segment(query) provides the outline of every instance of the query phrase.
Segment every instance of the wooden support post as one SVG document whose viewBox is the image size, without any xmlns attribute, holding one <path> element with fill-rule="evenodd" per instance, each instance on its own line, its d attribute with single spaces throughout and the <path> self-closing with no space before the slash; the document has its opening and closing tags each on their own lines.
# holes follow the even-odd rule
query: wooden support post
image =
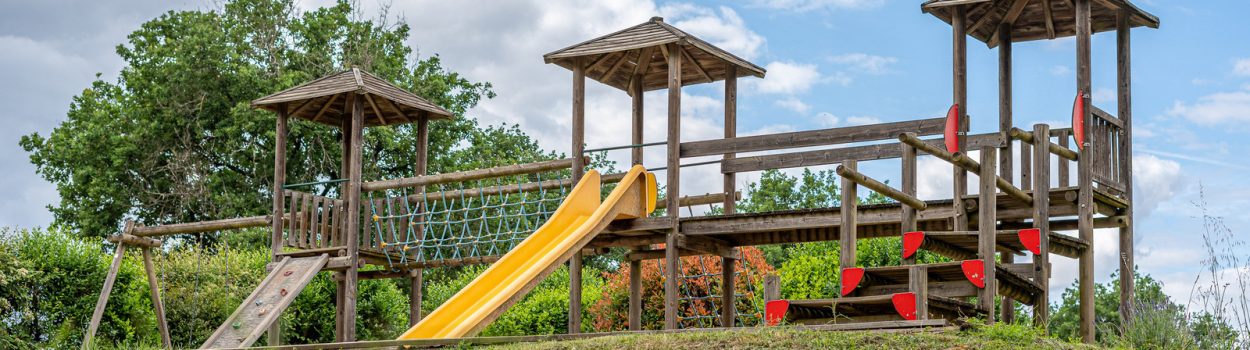
<svg viewBox="0 0 1250 350">
<path fill-rule="evenodd" d="M 574 159 L 572 173 L 572 178 L 576 184 L 580 180 L 585 170 L 585 164 L 583 163 L 585 124 L 585 64 L 580 59 L 575 62 L 573 78 L 572 137 L 571 153 Z M 569 262 L 570 285 L 569 294 L 568 334 L 579 334 L 581 330 L 582 309 L 581 307 L 583 254 L 579 250 L 573 254 Z"/>
<path fill-rule="evenodd" d="M 765 302 L 781 299 L 779 275 L 769 273 L 764 276 L 763 285 L 763 295 Z"/>
<path fill-rule="evenodd" d="M 1129 204 L 1122 215 L 1128 217 L 1127 223 L 1119 229 L 1120 246 L 1120 312 L 1123 325 L 1127 325 L 1133 321 L 1135 280 L 1134 246 L 1133 193 L 1133 164 L 1131 86 L 1131 27 L 1130 18 L 1132 14 L 1127 7 L 1121 6 L 1117 14 L 1117 57 L 1118 115 L 1123 125 L 1120 140 L 1119 162 L 1123 181 L 1125 201 Z"/>
<path fill-rule="evenodd" d="M 989 311 L 986 316 L 986 324 L 993 324 L 995 320 L 995 298 L 997 290 L 995 254 L 996 250 L 997 218 L 996 208 L 997 190 L 994 177 L 997 158 L 996 149 L 992 147 L 983 147 L 980 151 L 982 174 L 979 178 L 979 202 L 977 206 L 979 210 L 978 225 L 979 236 L 978 241 L 978 255 L 983 260 L 985 286 L 980 292 L 978 299 L 979 305 Z"/>
<path fill-rule="evenodd" d="M 285 192 L 283 188 L 286 180 L 286 150 L 289 128 L 288 124 L 289 120 L 287 105 L 285 103 L 278 106 L 274 145 L 275 149 L 274 163 L 275 169 L 274 171 L 272 218 L 280 218 L 284 212 L 284 206 Z M 283 242 L 283 221 L 279 219 L 272 219 L 271 224 L 271 262 L 278 262 L 278 254 L 282 252 Z M 268 345 L 280 345 L 281 337 L 280 333 L 281 327 L 281 321 L 279 317 L 267 330 Z"/>
<path fill-rule="evenodd" d="M 925 320 L 929 318 L 928 297 L 929 284 L 927 266 L 923 265 L 914 265 L 909 268 L 909 290 L 916 295 L 916 320 Z"/>
<path fill-rule="evenodd" d="M 1086 127 L 1084 138 L 1086 142 L 1080 153 L 1078 164 L 1078 227 L 1079 237 L 1087 242 L 1091 246 L 1084 251 L 1079 260 L 1079 297 L 1080 333 L 1083 341 L 1087 343 L 1095 343 L 1094 276 L 1094 255 L 1093 218 L 1094 214 L 1092 168 L 1094 159 L 1090 140 L 1090 129 Z M 1090 106 L 1091 80 L 1091 33 L 1092 35 L 1090 0 L 1074 0 L 1076 28 L 1076 52 L 1077 88 L 1084 94 L 1082 98 L 1086 106 Z M 1090 110 L 1088 107 L 1083 118 L 1085 125 L 1093 125 Z"/>
<path fill-rule="evenodd" d="M 345 230 L 348 256 L 351 264 L 344 272 L 344 279 L 343 326 L 344 341 L 356 341 L 356 326 L 358 282 L 359 243 L 361 214 L 360 210 L 362 155 L 364 114 L 363 109 L 362 97 L 355 93 L 349 93 L 347 102 L 351 109 L 351 126 L 350 135 L 352 147 L 349 153 L 349 164 L 351 172 L 345 193 L 348 210 L 347 225 Z"/>
<path fill-rule="evenodd" d="M 124 243 L 119 243 L 116 247 L 114 258 L 111 264 L 92 316 L 82 344 L 82 349 L 87 349 L 91 348 L 92 340 L 100 323 L 112 289 L 125 254 L 126 246 Z M 133 225 L 128 221 L 127 226 Z"/>
<path fill-rule="evenodd" d="M 900 143 L 902 153 L 901 162 L 902 160 L 901 171 L 902 192 L 906 195 L 916 198 L 917 192 L 917 155 L 915 147 L 905 143 Z M 900 234 L 917 230 L 917 217 L 916 209 L 910 206 L 905 205 L 901 205 L 901 230 Z M 908 265 L 915 264 L 916 260 L 915 254 L 911 257 L 903 259 L 903 264 Z"/>
<path fill-rule="evenodd" d="M 1069 164 L 1070 162 L 1060 157 L 1056 165 L 1056 170 L 1058 178 L 1058 187 L 1069 187 L 1071 183 L 1070 178 L 1070 169 Z M 1058 140 L 1058 145 L 1066 149 L 1069 147 L 1070 137 L 1071 137 L 1070 132 L 1065 131 L 1060 133 Z"/>
<path fill-rule="evenodd" d="M 413 326 L 422 319 L 423 294 L 423 269 L 410 269 L 409 283 L 410 287 L 409 296 L 410 300 L 409 325 Z M 418 118 L 416 134 L 417 138 L 417 147 L 414 171 L 414 176 L 425 176 L 428 172 L 428 127 L 429 119 L 426 115 Z M 424 239 L 424 217 L 423 213 L 425 209 L 423 201 L 418 201 L 415 210 L 418 215 L 414 232 L 419 239 Z M 414 191 L 418 194 L 426 192 L 424 185 L 415 187 Z"/>
<path fill-rule="evenodd" d="M 1013 84 L 1012 29 L 1013 23 L 1001 22 L 997 29 L 1000 40 L 999 55 L 999 126 L 1003 138 L 1007 141 L 1004 148 L 999 151 L 999 176 L 1010 182 L 1013 178 L 1013 143 L 1007 134 L 1013 128 Z M 1015 303 L 1011 298 L 1003 297 L 1001 308 L 1001 321 L 1010 324 L 1015 322 Z M 1004 264 L 1014 263 L 1014 254 L 1004 253 L 1001 258 Z"/>
<path fill-rule="evenodd" d="M 1050 270 L 1050 259 L 1049 237 L 1050 231 L 1049 196 L 1038 196 L 1033 196 L 1034 200 L 1033 205 L 1034 210 L 1033 223 L 1034 227 L 1040 231 L 1039 254 L 1034 255 L 1033 260 L 1035 280 L 1041 288 L 1041 294 L 1037 299 L 1042 301 L 1033 305 L 1034 323 L 1035 327 L 1044 327 L 1048 322 L 1048 314 L 1049 308 L 1048 297 Z M 1033 167 L 1037 172 L 1035 177 L 1033 178 L 1035 193 L 1050 193 L 1050 158 L 1047 150 L 1050 141 L 1048 137 L 1035 137 L 1033 150 L 1038 156 L 1033 158 Z M 1049 126 L 1045 124 L 1036 124 L 1033 129 L 1035 135 L 1049 135 Z"/>
<path fill-rule="evenodd" d="M 335 318 L 335 338 L 336 342 L 342 342 L 346 341 L 344 328 L 345 320 L 344 310 L 347 290 L 345 274 L 337 271 L 332 273 L 333 279 L 336 285 L 335 300 L 336 305 Z M 342 123 L 340 126 L 340 131 L 342 135 L 341 172 L 341 177 L 345 179 L 350 179 L 354 170 L 352 167 L 351 159 L 352 149 L 355 148 L 352 138 L 352 118 L 342 118 Z M 339 244 L 346 244 L 343 240 L 352 232 L 347 229 L 347 220 L 341 221 Z M 351 212 L 351 210 L 345 210 L 344 216 Z"/>
<path fill-rule="evenodd" d="M 641 82 L 643 78 L 642 74 L 635 74 L 634 80 L 639 82 L 630 86 L 632 102 L 632 135 L 631 142 L 636 146 L 632 148 L 631 164 L 638 165 L 643 163 L 644 148 L 638 145 L 644 144 L 644 94 Z M 630 260 L 630 276 L 628 322 L 628 329 L 632 331 L 641 330 L 642 299 L 642 260 Z M 645 245 L 634 247 L 634 251 L 645 250 L 650 247 Z"/>
<path fill-rule="evenodd" d="M 667 154 L 667 182 L 666 195 L 668 199 L 667 215 L 670 220 L 670 231 L 667 237 L 665 251 L 666 264 L 665 273 L 665 329 L 678 329 L 678 279 L 680 275 L 680 261 L 677 240 L 680 233 L 679 227 L 680 171 L 680 140 L 681 96 L 681 60 L 677 44 L 668 44 L 668 103 Z"/>
<path fill-rule="evenodd" d="M 144 265 L 157 322 L 163 345 L 167 349 L 173 349 L 167 321 L 165 315 L 164 306 L 160 294 L 156 273 L 152 259 L 150 247 L 143 247 L 142 252 Z"/>
<path fill-rule="evenodd" d="M 736 318 L 735 311 L 735 292 L 734 288 L 735 278 L 736 260 L 728 257 L 722 257 L 722 292 L 721 323 L 722 327 L 734 327 Z M 730 65 L 727 69 L 724 85 L 725 90 L 724 125 L 724 138 L 729 139 L 736 137 L 737 78 L 737 66 Z M 736 213 L 736 177 L 735 173 L 730 172 L 723 175 L 723 186 L 725 197 L 723 204 L 723 213 L 727 215 Z M 729 160 L 735 158 L 735 153 L 728 153 L 723 155 L 723 159 Z"/>
<path fill-rule="evenodd" d="M 841 222 L 839 227 L 840 237 L 840 269 L 856 267 L 857 259 L 856 255 L 857 237 L 857 189 L 858 185 L 843 175 L 841 178 L 841 206 L 840 210 L 841 218 Z M 852 170 L 857 170 L 857 161 L 845 161 L 840 167 Z"/>
<path fill-rule="evenodd" d="M 960 150 L 965 150 L 967 146 L 966 136 L 968 129 L 967 83 L 966 32 L 966 9 L 964 5 L 955 5 L 951 21 L 953 37 L 953 53 L 952 57 L 953 67 L 953 101 L 958 107 L 959 116 L 958 141 Z M 964 202 L 960 199 L 967 194 L 967 170 L 955 165 L 953 169 L 954 227 L 955 231 L 966 231 L 968 227 L 967 211 Z"/>
</svg>

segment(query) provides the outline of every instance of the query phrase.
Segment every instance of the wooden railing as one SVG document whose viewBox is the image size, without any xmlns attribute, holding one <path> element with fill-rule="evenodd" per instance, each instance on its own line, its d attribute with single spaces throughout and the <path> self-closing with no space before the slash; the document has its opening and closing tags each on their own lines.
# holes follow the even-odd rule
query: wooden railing
<svg viewBox="0 0 1250 350">
<path fill-rule="evenodd" d="M 303 249 L 331 248 L 345 246 L 347 241 L 343 231 L 346 220 L 346 205 L 345 201 L 287 189 L 283 194 L 286 198 L 285 202 L 287 207 L 284 214 L 283 227 L 283 241 L 286 246 Z"/>
<path fill-rule="evenodd" d="M 1113 189 L 1117 193 L 1122 193 L 1126 188 L 1125 184 L 1130 175 L 1124 172 L 1124 163 L 1127 155 L 1123 153 L 1123 122 L 1114 116 L 1094 106 L 1092 110 L 1093 119 L 1089 128 L 1091 149 L 1092 175 L 1095 182 L 1102 187 Z"/>
</svg>

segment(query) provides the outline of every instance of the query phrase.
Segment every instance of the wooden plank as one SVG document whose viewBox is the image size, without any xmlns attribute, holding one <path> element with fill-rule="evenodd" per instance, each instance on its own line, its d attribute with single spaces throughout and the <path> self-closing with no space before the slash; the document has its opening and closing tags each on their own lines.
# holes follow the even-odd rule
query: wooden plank
<svg viewBox="0 0 1250 350">
<path fill-rule="evenodd" d="M 996 210 L 997 192 L 995 180 L 996 176 L 991 174 L 990 176 L 980 175 L 979 198 L 978 212 L 979 244 L 978 254 L 984 265 L 984 276 L 985 285 L 978 297 L 979 305 L 986 310 L 994 310 L 998 283 L 996 275 L 997 260 L 995 256 L 996 246 L 996 229 L 997 217 Z M 980 155 L 983 172 L 992 172 L 996 167 L 997 158 L 996 149 L 989 147 L 980 148 Z M 995 315 L 992 311 L 986 314 L 986 324 L 995 324 Z"/>
<path fill-rule="evenodd" d="M 685 158 L 730 153 L 754 152 L 804 147 L 875 141 L 891 139 L 904 132 L 914 132 L 921 136 L 941 134 L 945 122 L 944 118 L 925 119 L 857 126 L 741 137 L 729 137 L 717 140 L 694 141 L 681 144 L 681 157 Z"/>
<path fill-rule="evenodd" d="M 1129 6 L 1123 6 L 1117 12 L 1117 105 L 1119 118 L 1123 123 L 1122 136 L 1120 140 L 1120 163 L 1123 176 L 1124 200 L 1128 204 L 1123 211 L 1128 220 L 1119 231 L 1120 245 L 1120 280 L 1120 312 L 1122 324 L 1129 324 L 1133 318 L 1135 291 L 1134 231 L 1133 214 L 1133 164 L 1131 69 L 1131 14 Z"/>
<path fill-rule="evenodd" d="M 669 208 L 678 208 L 680 195 L 680 152 L 681 91 L 682 81 L 680 56 L 670 53 L 678 48 L 676 44 L 671 44 L 660 47 L 668 62 L 668 89 L 667 166 L 667 178 L 666 187 Z M 666 240 L 666 253 L 664 307 L 664 329 L 676 329 L 678 325 L 678 279 L 680 268 L 680 262 L 677 246 L 677 239 L 680 234 L 679 215 L 679 210 L 667 210 L 667 215 L 670 220 L 671 230 Z"/>
</svg>

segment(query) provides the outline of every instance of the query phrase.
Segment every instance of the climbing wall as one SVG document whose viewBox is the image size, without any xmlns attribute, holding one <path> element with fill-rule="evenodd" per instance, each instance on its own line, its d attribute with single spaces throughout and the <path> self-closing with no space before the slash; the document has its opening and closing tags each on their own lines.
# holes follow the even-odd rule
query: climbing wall
<svg viewBox="0 0 1250 350">
<path fill-rule="evenodd" d="M 251 346 L 268 328 L 328 261 L 328 255 L 323 254 L 318 256 L 293 258 L 285 257 L 270 273 L 253 292 L 219 328 L 209 338 L 200 349 L 237 348 Z"/>
</svg>

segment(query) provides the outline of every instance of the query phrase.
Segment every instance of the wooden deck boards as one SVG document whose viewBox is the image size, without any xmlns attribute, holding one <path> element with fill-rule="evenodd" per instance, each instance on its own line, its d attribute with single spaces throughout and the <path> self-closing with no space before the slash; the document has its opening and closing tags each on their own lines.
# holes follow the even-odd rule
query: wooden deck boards
<svg viewBox="0 0 1250 350">
<path fill-rule="evenodd" d="M 822 299 L 791 300 L 785 317 L 788 322 L 811 325 L 816 324 L 841 324 L 850 323 L 904 321 L 894 308 L 891 294 L 879 295 Z M 979 308 L 974 304 L 952 298 L 929 295 L 930 315 L 940 319 L 954 319 L 984 314 L 985 310 Z"/>
</svg>

